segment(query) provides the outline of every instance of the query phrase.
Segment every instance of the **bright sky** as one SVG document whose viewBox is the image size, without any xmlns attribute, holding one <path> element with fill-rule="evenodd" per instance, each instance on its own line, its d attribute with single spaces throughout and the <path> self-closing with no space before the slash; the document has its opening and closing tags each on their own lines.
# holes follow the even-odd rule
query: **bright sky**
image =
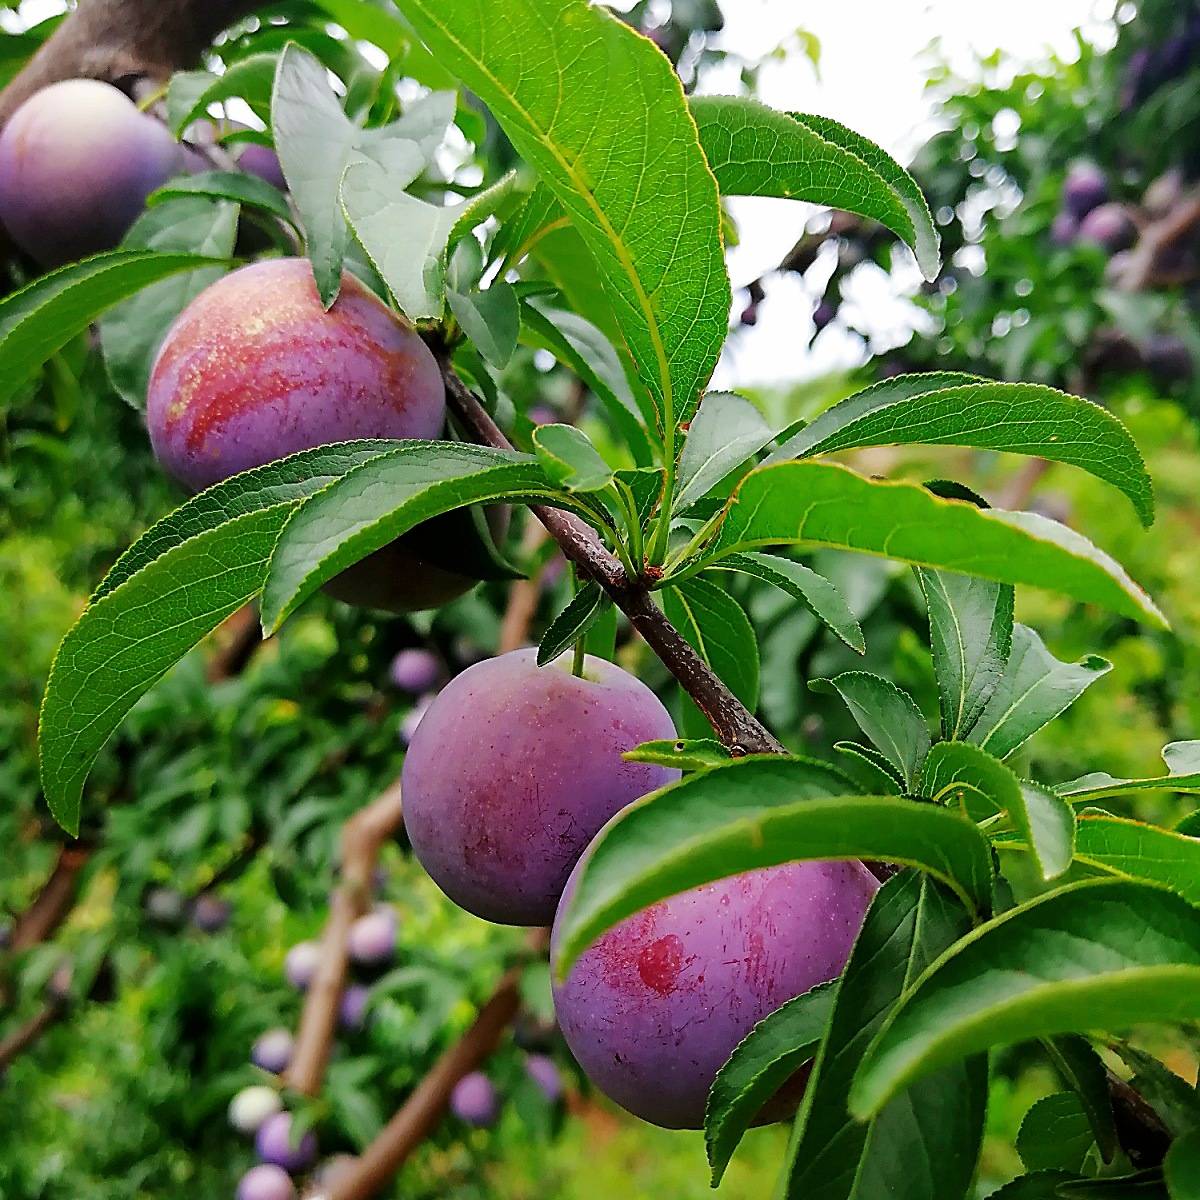
<svg viewBox="0 0 1200 1200">
<path fill-rule="evenodd" d="M 786 52 L 766 63 L 759 75 L 759 99 L 776 108 L 815 112 L 837 118 L 907 161 L 932 129 L 932 106 L 924 86 L 933 44 L 962 76 L 977 77 L 976 59 L 1000 48 L 1018 64 L 1040 63 L 1050 53 L 1071 57 L 1076 27 L 1098 45 L 1112 41 L 1112 18 L 1120 0 L 892 0 L 841 0 L 799 4 L 794 0 L 719 0 L 726 19 L 720 46 L 748 60 L 758 60 L 782 46 Z M 807 350 L 814 296 L 795 275 L 772 280 L 756 327 L 740 331 L 730 342 L 713 384 L 722 387 L 800 380 L 858 364 L 865 356 L 861 339 L 834 324 Z M 742 287 L 778 262 L 799 237 L 813 208 L 784 200 L 742 198 L 730 202 L 740 230 L 740 244 L 729 252 L 734 287 Z M 891 278 L 873 267 L 857 270 L 844 289 L 844 315 L 870 329 L 877 349 L 902 343 L 922 316 L 902 295 L 917 284 L 915 266 Z M 735 65 L 703 75 L 698 90 L 715 94 L 737 91 L 738 71 Z M 16 15 L 26 25 L 63 9 L 62 0 L 23 0 Z M 820 46 L 819 76 L 799 46 L 798 28 L 816 37 Z M 0 10 L 0 22 L 14 26 L 13 15 Z M 629 8 L 633 0 L 609 0 L 615 8 Z"/>
</svg>

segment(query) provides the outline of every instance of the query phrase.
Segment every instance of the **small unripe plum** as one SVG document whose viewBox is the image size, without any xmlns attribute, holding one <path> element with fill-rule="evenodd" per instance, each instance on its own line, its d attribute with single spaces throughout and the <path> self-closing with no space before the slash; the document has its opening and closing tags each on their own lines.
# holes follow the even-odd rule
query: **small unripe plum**
<svg viewBox="0 0 1200 1200">
<path fill-rule="evenodd" d="M 566 1043 L 591 1081 L 619 1105 L 648 1122 L 669 1128 L 700 1128 L 708 1093 L 719 1068 L 754 1025 L 788 1001 L 841 973 L 878 883 L 859 862 L 811 862 L 764 868 L 707 884 L 660 902 L 612 927 L 577 960 L 564 984 L 555 986 L 555 1008 Z M 774 1104 L 763 1113 L 764 1119 L 779 1119 L 787 1113 Z M 560 917 L 573 891 L 574 875 L 560 904 Z M 557 924 L 552 939 L 552 957 L 557 945 Z"/>
<path fill-rule="evenodd" d="M 1108 198 L 1109 192 L 1107 176 L 1096 164 L 1086 161 L 1079 161 L 1072 165 L 1068 172 L 1063 185 L 1063 203 L 1069 213 L 1079 221 Z"/>
<path fill-rule="evenodd" d="M 366 986 L 359 984 L 351 984 L 344 989 L 339 1003 L 338 1018 L 340 1028 L 347 1032 L 358 1032 L 364 1027 L 366 1011 L 370 993 Z"/>
<path fill-rule="evenodd" d="M 1137 241 L 1137 228 L 1125 208 L 1119 203 L 1106 203 L 1095 208 L 1086 215 L 1079 224 L 1078 241 L 1096 246 L 1110 253 L 1129 249 Z"/>
<path fill-rule="evenodd" d="M 272 1163 L 262 1163 L 252 1168 L 243 1175 L 237 1189 L 236 1200 L 295 1200 L 296 1190 L 291 1178 L 283 1168 Z"/>
<path fill-rule="evenodd" d="M 109 84 L 85 78 L 54 83 L 36 93 L 18 107 L 0 133 L 0 221 L 20 247 L 45 266 L 54 266 L 115 247 L 143 209 L 146 196 L 183 168 L 183 150 L 161 122 L 140 111 L 124 93 Z"/>
<path fill-rule="evenodd" d="M 284 967 L 285 978 L 295 988 L 302 991 L 309 986 L 320 964 L 321 952 L 319 943 L 312 941 L 303 941 L 291 947 L 285 958 Z"/>
<path fill-rule="evenodd" d="M 548 925 L 571 868 L 600 827 L 627 803 L 678 778 L 677 770 L 624 761 L 621 754 L 644 741 L 677 737 L 670 715 L 652 691 L 635 677 L 603 659 L 587 656 L 582 679 L 571 673 L 569 657 L 538 668 L 535 649 L 521 649 L 475 664 L 460 674 L 431 702 L 412 739 L 402 770 L 406 830 L 416 856 L 439 887 L 460 906 L 490 921 L 520 925 Z"/>
<path fill-rule="evenodd" d="M 528 1054 L 525 1060 L 525 1070 L 530 1079 L 536 1084 L 546 1099 L 552 1104 L 557 1103 L 562 1098 L 564 1087 L 561 1073 L 556 1063 L 549 1056 L 541 1054 Z"/>
<path fill-rule="evenodd" d="M 1050 228 L 1050 237 L 1053 244 L 1059 247 L 1067 247 L 1074 243 L 1078 234 L 1079 223 L 1077 219 L 1071 212 L 1064 210 L 1056 214 Z"/>
<path fill-rule="evenodd" d="M 435 686 L 441 674 L 441 666 L 437 656 L 430 651 L 422 648 L 409 648 L 398 652 L 391 665 L 390 677 L 393 684 L 399 689 L 414 695 L 431 691 Z"/>
<path fill-rule="evenodd" d="M 167 926 L 179 924 L 183 919 L 186 909 L 186 899 L 176 890 L 164 887 L 154 887 L 148 890 L 144 898 L 144 907 L 147 915 L 154 923 Z"/>
<path fill-rule="evenodd" d="M 489 1078 L 481 1072 L 476 1071 L 465 1075 L 455 1086 L 451 1094 L 450 1109 L 456 1117 L 467 1124 L 480 1128 L 489 1128 L 495 1124 L 499 1113 L 499 1099 L 495 1087 Z"/>
<path fill-rule="evenodd" d="M 192 924 L 204 933 L 216 933 L 227 925 L 232 912 L 232 906 L 228 901 L 210 893 L 203 893 L 194 900 L 191 913 Z"/>
<path fill-rule="evenodd" d="M 394 954 L 396 943 L 396 918 L 392 909 L 385 907 L 379 907 L 354 921 L 349 930 L 348 939 L 349 956 L 353 962 L 364 965 L 377 965 L 389 961 Z"/>
<path fill-rule="evenodd" d="M 281 1112 L 268 1118 L 259 1129 L 255 1141 L 256 1152 L 263 1163 L 272 1163 L 290 1172 L 305 1170 L 316 1160 L 318 1149 L 316 1136 L 311 1130 L 304 1133 L 294 1145 L 292 1138 L 292 1114 Z"/>
<path fill-rule="evenodd" d="M 291 1033 L 285 1028 L 274 1028 L 261 1035 L 254 1043 L 251 1053 L 251 1061 L 263 1070 L 276 1074 L 284 1072 L 290 1063 L 294 1047 L 294 1041 Z"/>
<path fill-rule="evenodd" d="M 230 1103 L 228 1111 L 229 1122 L 233 1128 L 244 1134 L 254 1134 L 268 1118 L 282 1110 L 282 1103 L 279 1093 L 274 1088 L 263 1085 L 253 1085 L 244 1088 L 235 1095 Z"/>
</svg>

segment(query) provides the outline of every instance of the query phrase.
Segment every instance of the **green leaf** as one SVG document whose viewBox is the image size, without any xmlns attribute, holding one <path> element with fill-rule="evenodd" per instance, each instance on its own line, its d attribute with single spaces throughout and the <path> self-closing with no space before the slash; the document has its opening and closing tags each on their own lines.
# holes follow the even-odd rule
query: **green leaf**
<svg viewBox="0 0 1200 1200">
<path fill-rule="evenodd" d="M 711 553 L 713 559 L 756 546 L 776 544 L 808 544 L 832 546 L 1011 583 L 1032 585 L 1098 604 L 1145 623 L 1165 627 L 1165 619 L 1144 591 L 1136 585 L 1118 564 L 1074 531 L 1037 514 L 984 511 L 962 501 L 944 500 L 913 484 L 867 479 L 836 463 L 790 462 L 759 467 L 746 476 L 733 495 Z"/>
<path fill-rule="evenodd" d="M 511 359 L 517 345 L 520 323 L 520 311 L 516 295 L 511 285 L 503 281 L 497 281 L 484 291 L 474 290 L 466 294 L 449 289 L 446 294 L 447 303 L 464 332 L 486 361 L 498 369 L 503 369 Z"/>
<path fill-rule="evenodd" d="M 224 274 L 224 266 L 207 266 L 166 278 L 143 289 L 110 310 L 100 321 L 100 339 L 109 378 L 118 393 L 132 406 L 143 411 L 152 365 L 169 326 L 188 303 Z M 149 209 L 136 220 L 123 241 L 124 248 L 152 250 L 161 253 L 184 252 L 199 253 L 213 259 L 227 260 L 233 256 L 239 213 L 237 205 L 199 197 L 178 199 Z"/>
<path fill-rule="evenodd" d="M 811 1074 L 789 1147 L 783 1195 L 811 1200 L 960 1200 L 972 1179 L 982 1137 L 987 1091 L 986 1056 L 950 1067 L 924 1081 L 918 1092 L 897 1098 L 869 1124 L 859 1124 L 848 1113 L 847 1100 L 852 1078 L 863 1052 L 910 982 L 971 926 L 963 906 L 941 886 L 913 871 L 889 879 L 875 897 L 837 989 L 830 1025 Z"/>
<path fill-rule="evenodd" d="M 978 720 L 967 735 L 968 740 L 979 745 L 998 758 L 1006 758 L 1039 730 L 1064 711 L 1093 683 L 1111 670 L 1111 663 L 1096 655 L 1090 655 L 1076 663 L 1060 662 L 1048 651 L 1038 635 L 1027 626 L 1017 624 L 1013 631 L 1011 653 L 1003 674 Z"/>
<path fill-rule="evenodd" d="M 1008 814 L 1014 825 L 1033 849 L 1035 860 L 1044 879 L 1054 878 L 1066 871 L 1071 864 L 1075 838 L 1075 815 L 1065 801 L 1035 784 L 1023 783 L 999 760 L 972 744 L 960 742 L 940 742 L 932 748 L 924 766 L 923 792 L 936 801 L 947 802 L 953 797 L 946 794 L 966 787 L 983 795 L 997 808 Z"/>
<path fill-rule="evenodd" d="M 1045 1046 L 1050 1058 L 1063 1080 L 1077 1095 L 1088 1118 L 1094 1139 L 1104 1162 L 1111 1162 L 1119 1148 L 1112 1103 L 1105 1064 L 1091 1044 L 1084 1038 L 1072 1036 L 1060 1036 L 1045 1040 Z"/>
<path fill-rule="evenodd" d="M 1103 772 L 1093 773 L 1055 787 L 1055 791 L 1075 802 L 1084 800 L 1147 790 L 1166 790 L 1185 794 L 1200 793 L 1200 741 L 1171 742 L 1161 752 L 1168 767 L 1168 775 L 1144 779 L 1120 779 Z"/>
<path fill-rule="evenodd" d="M 1133 1071 L 1131 1082 L 1136 1090 L 1149 1102 L 1171 1135 L 1180 1136 L 1200 1125 L 1200 1092 L 1187 1080 L 1177 1074 L 1155 1056 L 1128 1043 L 1120 1042 L 1110 1047 Z"/>
<path fill-rule="evenodd" d="M 1145 526 L 1153 522 L 1154 506 L 1152 485 L 1138 448 L 1122 423 L 1105 409 L 1092 402 L 1040 384 L 995 382 L 954 373 L 904 376 L 885 380 L 829 408 L 773 453 L 768 461 L 807 457 L 865 446 L 916 444 L 969 446 L 1025 454 L 1074 465 L 1113 485 L 1130 499 Z"/>
<path fill-rule="evenodd" d="M 895 862 L 919 867 L 953 889 L 973 911 L 988 911 L 991 894 L 991 868 L 987 842 L 973 823 L 950 809 L 899 798 L 844 795 L 845 777 L 821 763 L 779 755 L 741 758 L 726 765 L 697 772 L 628 806 L 600 832 L 588 849 L 571 904 L 562 916 L 558 971 L 564 975 L 576 957 L 608 927 L 665 897 L 744 871 L 791 861 L 857 859 Z"/>
<path fill-rule="evenodd" d="M 1065 1181 L 1059 1184 L 1056 1194 L 1058 1200 L 1167 1200 L 1161 1168 L 1152 1168 L 1121 1177 L 1105 1177 Z"/>
<path fill-rule="evenodd" d="M 925 278 L 934 280 L 939 268 L 938 238 L 927 206 L 915 182 L 877 146 L 834 121 L 812 116 L 777 112 L 751 99 L 723 97 L 694 97 L 690 102 L 705 153 L 723 194 L 773 196 L 813 202 L 873 218 L 898 235 L 913 249 Z"/>
<path fill-rule="evenodd" d="M 586 654 L 609 661 L 615 661 L 618 626 L 618 610 L 614 604 L 602 604 L 595 619 L 591 624 L 585 635 L 584 644 Z"/>
<path fill-rule="evenodd" d="M 1072 1092 L 1063 1092 L 1040 1098 L 1030 1107 L 1022 1121 L 1016 1140 L 1016 1148 L 1027 1171 L 1058 1169 L 1077 1172 L 1082 1168 L 1095 1143 L 1088 1117 L 1078 1097 Z"/>
<path fill-rule="evenodd" d="M 118 558 L 92 595 L 93 602 L 108 594 L 152 562 L 191 539 L 246 514 L 281 504 L 289 505 L 304 499 L 360 464 L 396 448 L 394 440 L 364 441 L 336 443 L 303 451 L 227 479 L 204 490 L 152 526 Z"/>
<path fill-rule="evenodd" d="M 737 1146 L 767 1101 L 815 1054 L 829 1020 L 835 994 L 832 982 L 820 985 L 790 1001 L 758 1023 L 739 1044 L 717 1074 L 710 1091 L 705 1116 L 705 1140 L 713 1187 L 717 1187 Z"/>
<path fill-rule="evenodd" d="M 598 617 L 608 601 L 601 589 L 594 583 L 589 582 L 584 584 L 568 604 L 550 624 L 540 642 L 537 654 L 537 666 L 544 666 L 558 657 L 573 646 L 583 636 Z"/>
<path fill-rule="evenodd" d="M 493 36 L 496 15 L 487 0 L 401 0 L 400 6 L 432 53 L 483 99 L 516 148 L 562 204 L 594 257 L 640 378 L 650 394 L 664 429 L 689 417 L 715 365 L 727 332 L 730 292 L 721 243 L 719 200 L 677 75 L 655 47 L 606 10 L 579 0 L 513 0 L 503 11 L 503 38 Z"/>
<path fill-rule="evenodd" d="M 175 546 L 88 607 L 60 645 L 53 664 L 42 705 L 39 740 L 43 792 L 55 818 L 72 836 L 78 834 L 82 785 L 98 753 L 139 698 L 210 631 L 259 592 L 275 541 L 292 507 L 287 503 L 242 515 Z"/>
<path fill-rule="evenodd" d="M 1200 1200 L 1200 1127 L 1186 1133 L 1174 1141 L 1167 1154 L 1163 1166 L 1170 1200 Z"/>
<path fill-rule="evenodd" d="M 704 396 L 689 426 L 680 456 L 677 477 L 677 493 L 672 506 L 677 511 L 683 511 L 734 470 L 753 456 L 772 439 L 773 433 L 756 407 L 748 401 L 732 393 L 712 392 Z"/>
<path fill-rule="evenodd" d="M 30 375 L 110 308 L 145 287 L 181 272 L 216 265 L 213 259 L 197 253 L 162 254 L 143 250 L 117 250 L 74 263 L 42 276 L 0 301 L 0 404 L 8 400 Z"/>
<path fill-rule="evenodd" d="M 1108 879 L 1089 880 L 1048 893 L 981 926 L 945 954 L 913 987 L 867 1052 L 852 1090 L 851 1110 L 866 1120 L 892 1097 L 929 1071 L 992 1046 L 1057 1034 L 1090 1030 L 1121 1031 L 1133 1024 L 1184 1022 L 1200 1018 L 1200 911 L 1172 893 L 1150 885 Z"/>
<path fill-rule="evenodd" d="M 757 706 L 759 679 L 759 659 L 756 635 L 744 609 L 727 591 L 703 579 L 692 579 L 681 585 L 664 589 L 660 594 L 663 608 L 669 620 L 740 701 L 751 711 Z"/>
<path fill-rule="evenodd" d="M 929 614 L 932 657 L 938 683 L 943 737 L 953 740 L 964 736 L 978 719 L 1004 671 L 1012 647 L 1014 589 L 1009 585 L 959 574 L 918 568 L 916 572 L 926 599 Z"/>
<path fill-rule="evenodd" d="M 886 757 L 873 747 L 847 740 L 842 740 L 834 743 L 834 749 L 857 760 L 857 768 L 860 775 L 865 772 L 869 786 L 881 794 L 903 795 L 905 788 L 904 782 L 896 768 L 890 763 Z"/>
<path fill-rule="evenodd" d="M 262 210 L 290 225 L 292 221 L 291 213 L 283 194 L 273 185 L 254 175 L 243 172 L 231 172 L 214 170 L 192 175 L 179 176 L 147 197 L 147 206 L 152 208 L 181 197 L 202 196 L 223 200 L 228 200 Z"/>
<path fill-rule="evenodd" d="M 1037 1172 L 1019 1177 L 989 1195 L 988 1200 L 1060 1200 L 1059 1185 L 1065 1182 L 1070 1182 L 1077 1178 L 1066 1171 L 1055 1171 Z"/>
<path fill-rule="evenodd" d="M 831 679 L 817 679 L 810 682 L 810 690 L 827 694 L 838 694 L 846 704 L 858 725 L 896 771 L 909 791 L 916 793 L 923 762 L 930 749 L 931 739 L 923 716 L 909 695 L 887 680 L 867 672 L 852 671 L 843 673 Z"/>
<path fill-rule="evenodd" d="M 795 598 L 850 648 L 861 654 L 865 652 L 865 642 L 860 625 L 842 593 L 832 581 L 794 560 L 782 556 L 759 553 L 746 553 L 727 556 L 714 563 L 711 569 L 733 571 L 751 576 L 779 588 Z"/>
<path fill-rule="evenodd" d="M 606 489 L 613 480 L 613 472 L 583 431 L 572 425 L 553 423 L 534 428 L 532 439 L 537 456 L 548 477 L 569 491 L 590 492 Z"/>
<path fill-rule="evenodd" d="M 720 742 L 715 739 L 696 739 L 659 740 L 643 743 L 623 753 L 622 757 L 627 761 L 660 765 L 690 771 L 721 765 L 732 760 L 731 752 Z M 848 779 L 845 786 L 851 786 Z"/>
<path fill-rule="evenodd" d="M 278 61 L 276 54 L 256 54 L 229 64 L 221 76 L 204 71 L 180 72 L 171 77 L 166 102 L 168 126 L 176 137 L 180 137 L 192 122 L 202 117 L 210 104 L 236 96 L 244 99 L 265 122 L 269 116 L 271 97 Z"/>
<path fill-rule="evenodd" d="M 1075 854 L 1079 861 L 1117 875 L 1159 884 L 1169 888 L 1193 903 L 1200 904 L 1200 839 L 1141 822 L 1113 816 L 1085 813 L 1079 817 Z"/>
<path fill-rule="evenodd" d="M 262 617 L 264 630 L 273 633 L 296 608 L 328 580 L 427 519 L 472 504 L 502 499 L 535 501 L 570 507 L 532 456 L 459 443 L 409 441 L 355 468 L 306 501 L 282 529 L 263 588 Z"/>
</svg>

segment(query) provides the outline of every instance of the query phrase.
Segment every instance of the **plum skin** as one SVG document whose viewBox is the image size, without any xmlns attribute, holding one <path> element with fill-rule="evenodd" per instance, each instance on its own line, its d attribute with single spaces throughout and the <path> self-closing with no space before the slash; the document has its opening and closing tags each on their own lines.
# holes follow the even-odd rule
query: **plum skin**
<svg viewBox="0 0 1200 1200">
<path fill-rule="evenodd" d="M 298 990 L 303 991 L 309 986 L 319 967 L 321 959 L 321 949 L 319 943 L 310 940 L 298 943 L 292 946 L 285 957 L 284 972 L 287 981 Z"/>
<path fill-rule="evenodd" d="M 252 1048 L 251 1057 L 252 1062 L 264 1070 L 278 1075 L 286 1070 L 290 1062 L 294 1048 L 294 1041 L 290 1031 L 280 1027 L 267 1031 L 256 1040 Z"/>
<path fill-rule="evenodd" d="M 841 973 L 879 882 L 858 862 L 805 862 L 758 869 L 698 887 L 662 901 L 612 927 L 580 956 L 563 983 L 554 984 L 555 1011 L 566 1043 L 590 1080 L 616 1103 L 642 1119 L 665 1128 L 701 1128 L 712 1079 L 736 1046 L 754 1025 L 788 1001 Z M 567 885 L 552 935 L 552 962 L 560 940 L 560 920 L 575 886 L 578 868 Z M 779 1120 L 788 1113 L 782 1097 L 765 1108 L 761 1120 Z"/>
<path fill-rule="evenodd" d="M 282 1101 L 278 1092 L 273 1088 L 262 1085 L 251 1085 L 238 1092 L 230 1102 L 228 1113 L 230 1124 L 238 1131 L 247 1134 L 254 1134 L 268 1118 L 282 1110 Z"/>
<path fill-rule="evenodd" d="M 258 1130 L 255 1141 L 256 1152 L 263 1163 L 272 1163 L 290 1172 L 305 1170 L 315 1161 L 318 1151 L 317 1138 L 311 1130 L 304 1133 L 296 1144 L 292 1144 L 291 1136 L 292 1114 L 281 1112 L 268 1118 Z"/>
<path fill-rule="evenodd" d="M 499 1099 L 494 1085 L 484 1073 L 476 1071 L 463 1076 L 455 1086 L 451 1094 L 450 1105 L 452 1113 L 465 1123 L 480 1128 L 488 1128 L 495 1124 L 499 1113 Z"/>
<path fill-rule="evenodd" d="M 348 934 L 348 950 L 351 961 L 364 965 L 377 965 L 388 962 L 394 954 L 396 942 L 396 919 L 393 911 L 385 907 L 380 907 L 353 921 Z"/>
<path fill-rule="evenodd" d="M 295 1186 L 286 1171 L 281 1167 L 272 1163 L 263 1163 L 252 1168 L 243 1175 L 236 1192 L 237 1200 L 294 1200 L 296 1193 Z"/>
<path fill-rule="evenodd" d="M 143 209 L 146 196 L 184 168 L 184 152 L 163 124 L 141 111 L 122 91 L 104 82 L 74 78 L 44 87 L 18 107 L 0 134 L 0 220 L 15 242 L 43 266 L 56 266 L 116 246 Z"/>
<path fill-rule="evenodd" d="M 586 657 L 583 679 L 575 677 L 564 659 L 539 669 L 534 649 L 520 649 L 473 665 L 450 682 L 429 705 L 409 744 L 402 772 L 406 830 L 416 856 L 437 885 L 461 908 L 500 924 L 549 925 L 568 874 L 594 834 L 615 813 L 635 799 L 678 778 L 677 770 L 623 761 L 622 753 L 644 741 L 677 737 L 670 715 L 652 691 L 635 677 L 603 659 Z"/>
</svg>

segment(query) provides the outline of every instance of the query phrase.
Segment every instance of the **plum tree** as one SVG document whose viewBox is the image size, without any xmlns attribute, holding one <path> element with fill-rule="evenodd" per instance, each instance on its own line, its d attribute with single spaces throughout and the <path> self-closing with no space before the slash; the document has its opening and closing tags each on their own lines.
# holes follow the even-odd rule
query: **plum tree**
<svg viewBox="0 0 1200 1200">
<path fill-rule="evenodd" d="M 319 944 L 313 941 L 303 941 L 292 946 L 285 957 L 284 968 L 285 977 L 292 986 L 302 991 L 308 987 L 320 963 L 321 953 Z"/>
<path fill-rule="evenodd" d="M 264 1070 L 276 1074 L 283 1072 L 290 1063 L 294 1047 L 294 1041 L 291 1033 L 286 1029 L 279 1027 L 267 1031 L 258 1038 L 253 1045 L 251 1053 L 251 1061 Z"/>
<path fill-rule="evenodd" d="M 251 1085 L 240 1090 L 231 1100 L 228 1111 L 228 1117 L 232 1127 L 245 1134 L 254 1134 L 268 1118 L 281 1111 L 282 1103 L 279 1093 L 273 1088 L 263 1085 Z"/>
<path fill-rule="evenodd" d="M 146 196 L 184 168 L 183 150 L 162 123 L 140 111 L 124 93 L 109 84 L 89 79 L 72 79 L 50 85 L 33 95 L 19 107 L 0 133 L 0 221 L 21 248 L 45 266 L 54 266 L 116 246 L 144 206 Z"/>
<path fill-rule="evenodd" d="M 263 1163 L 253 1167 L 243 1175 L 238 1185 L 236 1196 L 237 1200 L 294 1200 L 297 1191 L 290 1177 L 283 1168 L 272 1163 Z"/>
<path fill-rule="evenodd" d="M 440 436 L 444 422 L 444 391 L 437 362 L 413 329 L 349 274 L 343 275 L 341 294 L 328 312 L 321 306 L 308 260 L 287 257 L 244 266 L 210 286 L 185 309 L 168 332 L 154 364 L 147 396 L 147 421 L 155 454 L 168 473 L 193 491 L 288 454 L 327 443 L 360 438 L 431 439 Z M 418 529 L 354 565 L 329 585 L 330 594 L 349 602 L 396 612 L 437 606 L 465 591 L 474 581 L 442 563 L 454 525 L 444 519 Z"/>
<path fill-rule="evenodd" d="M 389 908 L 381 906 L 356 920 L 351 926 L 348 936 L 348 949 L 351 960 L 361 965 L 378 965 L 389 961 L 394 953 L 396 942 L 396 920 L 394 912 Z"/>
<path fill-rule="evenodd" d="M 578 959 L 564 983 L 555 987 L 555 1008 L 565 1040 L 581 1067 L 599 1089 L 634 1115 L 666 1128 L 697 1128 L 702 1125 L 707 1095 L 718 1069 L 754 1025 L 790 999 L 839 974 L 845 963 L 879 882 L 860 864 L 811 862 L 755 870 L 687 891 L 658 903 L 611 928 Z M 574 874 L 558 911 L 564 909 L 574 889 Z M 776 1119 L 786 1114 L 772 1110 L 763 1115 Z M 552 937 L 552 956 L 557 943 L 557 927 Z"/>
<path fill-rule="evenodd" d="M 499 1113 L 499 1098 L 493 1082 L 483 1072 L 475 1071 L 463 1076 L 454 1087 L 450 1101 L 451 1112 L 462 1122 L 479 1128 L 489 1128 L 496 1123 Z"/>
<path fill-rule="evenodd" d="M 316 1160 L 318 1149 L 316 1136 L 311 1130 L 305 1132 L 298 1140 L 292 1137 L 292 1114 L 281 1111 L 267 1119 L 259 1129 L 255 1141 L 256 1153 L 263 1162 L 273 1164 L 290 1172 L 306 1170 Z"/>
<path fill-rule="evenodd" d="M 434 688 L 441 674 L 441 667 L 437 656 L 427 649 L 413 647 L 400 651 L 393 660 L 390 669 L 390 677 L 393 684 L 401 690 L 416 695 L 427 692 Z"/>
<path fill-rule="evenodd" d="M 499 924 L 548 925 L 571 868 L 599 827 L 627 803 L 677 778 L 678 772 L 653 765 L 624 762 L 622 753 L 644 741 L 677 737 L 670 715 L 647 685 L 610 662 L 587 656 L 582 678 L 571 673 L 569 659 L 538 668 L 534 649 L 521 649 L 475 664 L 456 677 L 430 704 L 411 741 L 402 772 L 406 829 L 417 857 L 439 887 L 461 907 Z"/>
</svg>

